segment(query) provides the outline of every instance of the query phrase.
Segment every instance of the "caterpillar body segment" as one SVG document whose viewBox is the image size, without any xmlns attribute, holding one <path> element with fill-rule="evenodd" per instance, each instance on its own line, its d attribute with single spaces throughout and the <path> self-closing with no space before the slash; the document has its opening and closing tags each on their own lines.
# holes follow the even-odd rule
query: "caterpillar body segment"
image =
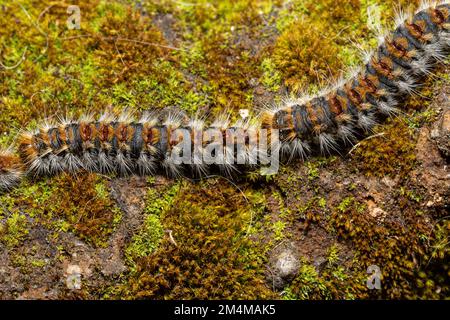
<svg viewBox="0 0 450 320">
<path fill-rule="evenodd" d="M 394 114 L 398 105 L 406 96 L 413 94 L 423 78 L 429 74 L 434 65 L 447 57 L 449 46 L 450 4 L 442 2 L 438 4 L 430 4 L 413 15 L 402 18 L 393 33 L 384 37 L 377 49 L 370 57 L 365 65 L 350 78 L 333 88 L 313 97 L 305 102 L 293 103 L 267 112 L 261 117 L 262 125 L 268 128 L 278 128 L 283 132 L 282 149 L 288 153 L 292 152 L 291 144 L 305 146 L 301 149 L 307 152 L 313 146 L 318 147 L 321 152 L 326 153 L 335 148 L 339 140 L 350 143 L 354 138 L 354 132 L 360 130 L 369 131 L 375 123 L 377 114 Z"/>
<path fill-rule="evenodd" d="M 0 191 L 5 190 L 9 190 L 19 184 L 24 172 L 24 169 L 20 158 L 15 155 L 9 150 L 0 151 Z"/>
<path fill-rule="evenodd" d="M 47 176 L 65 172 L 75 173 L 81 170 L 106 174 L 115 173 L 121 175 L 139 174 L 148 175 L 161 171 L 172 177 L 179 177 L 188 172 L 197 176 L 205 176 L 213 166 L 227 174 L 234 172 L 241 166 L 252 166 L 261 164 L 264 153 L 279 153 L 286 158 L 305 158 L 315 151 L 325 154 L 338 151 L 341 143 L 354 144 L 358 132 L 369 132 L 375 124 L 379 115 L 391 115 L 396 113 L 403 99 L 414 93 L 435 65 L 448 57 L 450 45 L 450 2 L 446 0 L 439 2 L 425 2 L 415 14 L 400 14 L 394 31 L 382 37 L 377 49 L 367 57 L 365 64 L 346 79 L 312 97 L 303 97 L 285 102 L 251 119 L 247 118 L 232 125 L 226 115 L 218 118 L 209 125 L 200 118 L 189 119 L 179 113 L 169 113 L 164 119 L 158 114 L 144 113 L 140 119 L 134 119 L 128 112 L 116 118 L 106 113 L 97 120 L 89 114 L 76 121 L 65 120 L 58 124 L 44 126 L 35 132 L 22 134 L 18 142 L 17 155 L 10 150 L 0 152 L 0 190 L 10 189 L 19 183 L 23 176 Z M 281 144 L 255 155 L 252 148 L 266 137 L 270 141 L 276 130 Z M 189 142 L 189 149 L 183 148 L 182 142 Z M 267 137 L 262 136 L 261 129 L 267 130 Z M 189 159 L 188 163 L 177 161 L 182 158 Z M 240 158 L 234 159 L 238 153 Z"/>
</svg>

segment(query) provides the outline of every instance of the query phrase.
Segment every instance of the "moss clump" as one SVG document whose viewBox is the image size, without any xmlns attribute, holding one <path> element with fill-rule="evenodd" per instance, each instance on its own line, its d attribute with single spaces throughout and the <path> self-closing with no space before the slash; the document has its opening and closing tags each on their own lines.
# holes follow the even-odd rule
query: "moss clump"
<svg viewBox="0 0 450 320">
<path fill-rule="evenodd" d="M 157 248 L 164 234 L 164 231 L 158 216 L 151 214 L 145 218 L 143 225 L 138 233 L 134 235 L 129 246 L 125 249 L 125 255 L 128 260 L 136 259 L 148 256 L 150 254 Z"/>
<path fill-rule="evenodd" d="M 156 186 L 154 177 L 147 180 L 150 184 L 146 198 L 144 212 L 145 216 L 144 221 L 140 229 L 132 238 L 125 250 L 125 254 L 128 263 L 134 271 L 136 267 L 136 263 L 141 258 L 149 256 L 154 251 L 157 249 L 164 235 L 164 229 L 160 218 L 165 215 L 167 211 L 171 209 L 175 197 L 181 185 L 177 183 L 170 185 Z"/>
<path fill-rule="evenodd" d="M 364 26 L 360 16 L 354 14 L 355 10 L 359 10 L 359 0 L 348 0 L 340 2 L 337 7 L 333 1 L 326 0 L 319 3 L 315 1 L 293 1 L 290 5 L 290 9 L 280 13 L 288 16 L 289 21 L 282 17 L 278 27 L 283 31 L 275 43 L 273 54 L 274 62 L 283 77 L 285 85 L 295 92 L 309 90 L 318 84 L 325 83 L 328 78 L 338 76 L 345 65 L 358 63 L 357 54 L 351 47 L 350 37 L 363 36 Z M 350 27 L 354 29 L 347 30 Z"/>
<path fill-rule="evenodd" d="M 374 136 L 361 141 L 352 154 L 356 167 L 369 176 L 375 176 L 382 177 L 386 175 L 390 175 L 403 174 L 408 172 L 413 169 L 416 163 L 415 146 L 416 136 L 413 131 L 401 119 L 396 119 L 386 125 L 377 127 L 374 131 Z"/>
<path fill-rule="evenodd" d="M 307 88 L 309 84 L 320 81 L 330 76 L 329 70 L 342 68 L 342 62 L 335 60 L 334 63 L 329 62 L 336 57 L 339 51 L 338 47 L 317 38 L 317 34 L 321 32 L 305 22 L 305 24 L 298 24 L 295 29 L 289 31 L 280 36 L 274 50 L 274 60 L 278 68 L 283 73 L 284 84 L 293 90 L 298 92 Z"/>
<path fill-rule="evenodd" d="M 450 289 L 445 279 L 448 271 L 448 264 L 444 261 L 449 249 L 442 246 L 441 238 L 449 235 L 448 221 L 439 222 L 437 228 L 430 222 L 430 218 L 427 214 L 418 215 L 414 207 L 414 201 L 399 193 L 396 198 L 401 207 L 401 216 L 390 216 L 381 221 L 377 221 L 369 215 L 360 202 L 354 199 L 350 202 L 344 199 L 346 206 L 339 205 L 332 213 L 329 226 L 334 230 L 339 238 L 352 242 L 353 246 L 358 251 L 358 268 L 363 272 L 369 265 L 377 265 L 381 269 L 382 279 L 382 290 L 373 290 L 368 293 L 368 297 L 399 298 L 437 298 Z"/>
<path fill-rule="evenodd" d="M 6 246 L 12 248 L 19 245 L 23 241 L 25 240 L 29 232 L 28 229 L 28 224 L 27 217 L 17 212 L 13 212 L 11 216 L 5 219 L 5 221 L 0 224 L 0 242 Z"/>
<path fill-rule="evenodd" d="M 164 237 L 158 249 L 152 254 L 137 261 L 136 271 L 132 273 L 126 283 L 120 286 L 121 296 L 131 298 L 173 299 L 205 299 L 234 298 L 238 299 L 253 298 L 273 298 L 274 294 L 265 286 L 260 261 L 254 259 L 256 245 L 244 235 L 251 218 L 251 207 L 242 195 L 231 187 L 219 183 L 208 182 L 198 185 L 184 184 L 175 198 L 171 207 L 163 214 L 162 221 L 164 227 L 172 231 L 173 241 L 168 237 Z"/>
<path fill-rule="evenodd" d="M 296 299 L 311 299 L 319 297 L 321 298 L 326 297 L 329 295 L 325 282 L 319 276 L 314 266 L 310 265 L 304 262 L 301 267 L 297 276 L 292 283 L 290 290 L 291 294 L 294 294 Z"/>
<path fill-rule="evenodd" d="M 361 299 L 367 297 L 367 289 L 364 281 L 366 277 L 364 273 L 350 271 L 343 267 L 339 266 L 327 266 L 319 273 L 314 266 L 304 260 L 298 274 L 287 289 L 288 295 L 284 298 L 305 300 L 308 299 L 320 300 L 325 299 L 353 299 L 357 298 Z"/>
<path fill-rule="evenodd" d="M 277 92 L 279 89 L 281 85 L 281 75 L 279 71 L 277 70 L 273 61 L 271 58 L 264 58 L 261 64 L 261 68 L 263 72 L 262 79 L 262 83 L 266 89 L 274 92 Z"/>
<path fill-rule="evenodd" d="M 73 231 L 82 239 L 97 246 L 105 246 L 110 235 L 120 220 L 122 213 L 110 198 L 108 193 L 104 190 L 107 188 L 98 176 L 92 175 L 84 175 L 77 179 L 64 175 L 55 179 L 57 189 L 49 197 L 47 204 L 47 208 L 51 208 L 52 214 L 55 218 L 62 218 L 66 220 L 69 225 L 69 230 Z"/>
<path fill-rule="evenodd" d="M 111 199 L 109 195 L 109 189 L 102 177 L 86 174 L 75 178 L 69 175 L 63 175 L 44 181 L 35 181 L 32 187 L 25 185 L 11 193 L 3 196 L 2 200 L 15 216 L 24 209 L 33 220 L 33 224 L 39 224 L 46 227 L 55 232 L 55 238 L 59 232 L 73 232 L 82 239 L 95 246 L 106 246 L 109 237 L 121 219 L 122 213 Z M 19 219 L 26 221 L 25 217 Z M 23 224 L 28 226 L 32 224 Z"/>
<path fill-rule="evenodd" d="M 286 223 L 280 220 L 274 223 L 272 227 L 273 228 L 274 236 L 274 240 L 277 241 L 281 241 L 285 236 L 284 232 L 286 227 Z"/>
<path fill-rule="evenodd" d="M 180 188 L 179 182 L 172 185 L 156 186 L 152 177 L 149 180 L 150 185 L 146 199 L 146 205 L 144 209 L 145 218 L 140 230 L 134 235 L 125 250 L 125 255 L 129 264 L 133 269 L 136 267 L 136 263 L 141 258 L 148 256 L 157 249 L 164 235 L 164 229 L 160 218 L 165 215 L 167 211 L 171 209 L 175 197 Z"/>
<path fill-rule="evenodd" d="M 174 199 L 178 192 L 181 184 L 177 183 L 158 189 L 154 183 L 151 183 L 147 194 L 146 203 L 144 210 L 145 214 L 155 215 L 161 217 L 166 210 L 170 209 L 173 204 Z"/>
</svg>

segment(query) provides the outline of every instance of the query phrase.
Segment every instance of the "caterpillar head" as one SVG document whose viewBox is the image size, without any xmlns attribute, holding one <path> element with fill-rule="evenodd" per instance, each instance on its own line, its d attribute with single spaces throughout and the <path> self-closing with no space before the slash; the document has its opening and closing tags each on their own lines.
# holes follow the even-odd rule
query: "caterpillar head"
<svg viewBox="0 0 450 320">
<path fill-rule="evenodd" d="M 0 150 L 0 192 L 11 189 L 12 188 L 19 184 L 23 174 L 23 169 L 21 161 L 19 157 L 6 150 Z"/>
</svg>

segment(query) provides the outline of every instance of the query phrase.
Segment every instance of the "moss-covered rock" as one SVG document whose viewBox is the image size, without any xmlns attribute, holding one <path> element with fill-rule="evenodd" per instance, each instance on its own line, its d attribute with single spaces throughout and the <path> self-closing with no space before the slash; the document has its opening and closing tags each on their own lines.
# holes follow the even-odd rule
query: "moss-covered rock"
<svg viewBox="0 0 450 320">
<path fill-rule="evenodd" d="M 401 104 L 403 113 L 376 128 L 374 134 L 350 150 L 326 158 L 320 157 L 283 166 L 276 175 L 261 176 L 258 171 L 251 171 L 233 181 L 215 177 L 202 181 L 170 181 L 160 177 L 145 179 L 107 177 L 85 174 L 24 181 L 17 190 L 0 196 L 0 267 L 7 276 L 0 275 L 0 298 L 222 298 L 350 299 L 365 298 L 444 298 L 449 296 L 449 255 L 448 184 L 444 178 L 446 162 L 430 138 L 430 129 L 440 118 L 448 92 L 448 68 L 442 68 L 436 77 L 430 78 L 417 96 Z M 190 114 L 197 112 L 213 117 L 227 110 L 249 109 L 253 113 L 286 95 L 301 92 L 313 92 L 346 69 L 362 63 L 354 43 L 366 50 L 376 46 L 376 18 L 379 13 L 382 26 L 390 27 L 395 5 L 416 6 L 419 1 L 369 0 L 322 1 L 302 0 L 230 0 L 182 2 L 173 0 L 139 1 L 75 1 L 81 12 L 81 29 L 68 29 L 66 22 L 69 16 L 65 2 L 28 1 L 2 3 L 0 26 L 0 146 L 12 144 L 21 128 L 34 129 L 44 120 L 56 121 L 58 116 L 111 111 L 178 108 Z M 287 247 L 298 262 L 298 270 L 281 289 L 273 285 L 276 259 Z M 366 285 L 367 267 L 378 265 L 382 274 L 382 290 L 369 290 Z M 66 286 L 69 270 L 77 270 L 82 289 L 71 289 Z"/>
</svg>

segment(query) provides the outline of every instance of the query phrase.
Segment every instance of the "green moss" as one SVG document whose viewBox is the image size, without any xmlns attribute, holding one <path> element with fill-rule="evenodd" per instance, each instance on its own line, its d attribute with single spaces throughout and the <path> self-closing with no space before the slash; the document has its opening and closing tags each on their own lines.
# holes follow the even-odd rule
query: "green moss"
<svg viewBox="0 0 450 320">
<path fill-rule="evenodd" d="M 328 250 L 327 257 L 327 261 L 329 266 L 331 266 L 336 265 L 339 260 L 339 249 L 337 245 L 335 244 L 333 244 Z"/>
<path fill-rule="evenodd" d="M 297 298 L 302 300 L 307 299 L 311 299 L 315 296 L 324 297 L 326 298 L 328 296 L 327 287 L 323 280 L 319 276 L 317 272 L 313 266 L 303 262 L 300 268 L 298 275 L 293 282 L 292 286 L 298 290 L 294 291 Z"/>
<path fill-rule="evenodd" d="M 146 205 L 144 211 L 146 214 L 160 216 L 173 205 L 174 197 L 175 197 L 180 188 L 180 183 L 176 183 L 171 186 L 162 190 L 158 190 L 153 188 L 149 188 L 146 201 Z"/>
<path fill-rule="evenodd" d="M 110 198 L 108 188 L 99 176 L 91 175 L 86 175 L 76 179 L 67 174 L 53 179 L 41 181 L 30 186 L 24 185 L 10 194 L 3 196 L 3 201 L 9 204 L 13 213 L 18 214 L 22 208 L 27 208 L 28 215 L 38 223 L 58 232 L 74 231 L 82 239 L 96 246 L 106 246 L 108 238 L 120 221 L 123 214 Z"/>
<path fill-rule="evenodd" d="M 164 230 L 161 219 L 172 206 L 176 195 L 180 189 L 180 184 L 176 183 L 171 186 L 160 188 L 154 188 L 154 183 L 153 179 L 150 179 L 151 186 L 148 191 L 144 212 L 146 216 L 139 232 L 134 235 L 131 240 L 125 251 L 125 255 L 129 264 L 134 268 L 138 259 L 148 256 L 157 249 L 164 235 Z"/>
<path fill-rule="evenodd" d="M 306 165 L 308 169 L 308 178 L 309 180 L 313 180 L 319 177 L 320 171 L 318 166 L 316 162 L 308 161 L 306 164 Z"/>
<path fill-rule="evenodd" d="M 341 201 L 337 207 L 338 210 L 342 212 L 343 212 L 347 211 L 349 207 L 353 204 L 354 200 L 354 198 L 352 197 L 346 197 Z"/>
<path fill-rule="evenodd" d="M 387 175 L 403 174 L 410 171 L 416 164 L 415 143 L 417 136 L 402 120 L 396 119 L 386 125 L 375 128 L 374 132 L 374 136 L 361 141 L 353 153 L 353 156 L 356 161 L 356 166 L 368 176 L 377 176 L 381 177 Z"/>
<path fill-rule="evenodd" d="M 28 224 L 27 217 L 16 212 L 15 212 L 9 217 L 8 217 L 4 223 L 0 224 L 0 241 L 5 245 L 10 248 L 17 246 L 23 241 L 25 240 L 29 232 L 27 228 Z"/>
<path fill-rule="evenodd" d="M 62 190 L 69 192 L 70 196 L 63 193 L 58 195 L 55 190 L 49 200 L 53 205 L 54 214 L 61 216 L 67 221 L 70 226 L 70 230 L 73 231 L 83 239 L 97 246 L 105 246 L 110 234 L 111 234 L 121 219 L 122 213 L 114 204 L 110 198 L 107 186 L 98 177 L 92 176 L 86 176 L 82 180 L 75 181 L 70 178 L 64 176 L 56 181 L 61 183 L 57 186 Z M 49 202 L 45 205 L 49 208 Z"/>
<path fill-rule="evenodd" d="M 45 266 L 47 264 L 46 261 L 37 259 L 36 260 L 32 260 L 31 262 L 31 266 L 35 267 L 36 268 L 41 268 Z"/>
<path fill-rule="evenodd" d="M 261 62 L 261 67 L 263 71 L 262 80 L 262 84 L 269 90 L 275 92 L 279 90 L 281 83 L 281 77 L 280 73 L 276 70 L 274 62 L 270 58 L 266 58 Z"/>
<path fill-rule="evenodd" d="M 137 260 L 136 269 L 130 276 L 128 281 L 114 291 L 123 297 L 156 298 L 160 299 L 183 298 L 261 298 L 274 297 L 264 284 L 261 266 L 262 260 L 255 255 L 257 245 L 245 237 L 250 222 L 255 219 L 253 207 L 239 191 L 213 180 L 199 184 L 184 184 L 168 209 L 162 213 L 161 222 L 165 229 L 171 230 L 174 242 L 168 237 L 164 237 L 158 249 L 148 256 Z"/>
<path fill-rule="evenodd" d="M 282 16 L 277 26 L 282 32 L 276 42 L 273 54 L 273 58 L 276 66 L 280 71 L 283 77 L 285 85 L 295 92 L 308 91 L 316 91 L 318 84 L 325 83 L 327 78 L 338 76 L 344 65 L 351 66 L 359 62 L 357 53 L 349 40 L 352 37 L 364 37 L 364 25 L 362 19 L 353 12 L 360 7 L 359 0 L 350 0 L 342 1 L 337 7 L 332 1 L 326 0 L 319 3 L 315 1 L 292 1 L 287 8 L 281 12 Z"/>
<path fill-rule="evenodd" d="M 301 300 L 312 299 L 354 299 L 358 297 L 362 298 L 367 296 L 367 289 L 365 286 L 365 280 L 366 276 L 363 271 L 342 266 L 337 263 L 338 259 L 336 248 L 332 246 L 330 249 L 332 263 L 330 263 L 330 254 L 328 264 L 320 272 L 306 259 L 302 258 L 298 274 L 292 282 L 284 291 L 287 294 L 283 297 L 286 299 L 297 299 Z"/>
<path fill-rule="evenodd" d="M 339 238 L 351 241 L 358 253 L 358 269 L 362 271 L 370 265 L 376 265 L 380 267 L 383 275 L 382 284 L 383 292 L 370 292 L 370 297 L 379 297 L 382 293 L 384 297 L 393 298 L 404 297 L 411 298 L 419 296 L 426 297 L 435 297 L 439 294 L 434 290 L 446 290 L 447 285 L 443 281 L 442 272 L 447 273 L 448 267 L 441 258 L 444 254 L 433 257 L 433 250 L 424 241 L 423 234 L 431 234 L 433 239 L 442 239 L 441 229 L 433 230 L 426 215 L 417 215 L 414 209 L 415 197 L 411 198 L 406 194 L 400 192 L 394 198 L 400 207 L 402 220 L 407 221 L 407 225 L 401 225 L 391 218 L 386 221 L 376 221 L 367 213 L 367 209 L 355 200 L 350 201 L 346 197 L 333 212 L 330 218 L 330 225 Z M 414 283 L 420 287 L 413 287 L 407 283 Z M 425 265 L 421 261 L 428 261 Z M 447 221 L 442 225 L 448 225 Z M 443 233 L 447 234 L 448 230 Z"/>
<path fill-rule="evenodd" d="M 284 233 L 286 225 L 286 223 L 282 221 L 277 221 L 273 224 L 274 240 L 276 241 L 280 241 L 285 238 L 285 234 Z"/>
<path fill-rule="evenodd" d="M 320 208 L 325 209 L 327 205 L 326 200 L 325 198 L 319 198 L 318 203 L 319 207 L 322 207 Z"/>
<path fill-rule="evenodd" d="M 150 214 L 146 217 L 141 229 L 138 233 L 134 235 L 129 246 L 125 249 L 125 255 L 128 261 L 132 261 L 140 258 L 145 257 L 152 253 L 158 246 L 164 234 L 164 231 L 158 216 Z"/>
</svg>

